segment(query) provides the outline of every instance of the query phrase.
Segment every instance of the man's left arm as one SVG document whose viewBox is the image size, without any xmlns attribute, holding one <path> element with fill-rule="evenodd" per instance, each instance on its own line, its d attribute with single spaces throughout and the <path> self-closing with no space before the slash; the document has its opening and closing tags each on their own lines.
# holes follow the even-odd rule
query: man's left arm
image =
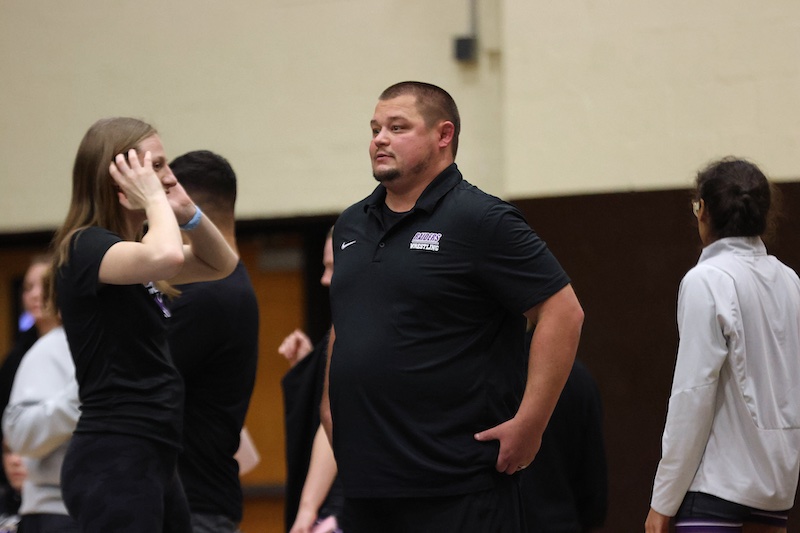
<svg viewBox="0 0 800 533">
<path fill-rule="evenodd" d="M 519 409 L 513 418 L 499 425 L 476 434 L 475 438 L 480 441 L 500 440 L 500 447 L 496 467 L 497 471 L 511 474 L 528 466 L 533 460 L 541 444 L 541 438 L 571 370 L 576 354 L 583 322 L 584 314 L 572 287 L 568 284 L 546 300 L 527 311 L 525 315 L 535 326 L 530 349 L 527 381 L 525 391 Z"/>
</svg>

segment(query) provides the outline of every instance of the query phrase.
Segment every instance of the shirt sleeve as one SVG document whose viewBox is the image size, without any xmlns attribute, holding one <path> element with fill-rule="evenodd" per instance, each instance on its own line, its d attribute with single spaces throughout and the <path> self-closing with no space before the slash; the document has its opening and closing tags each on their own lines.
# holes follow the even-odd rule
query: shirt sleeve
<svg viewBox="0 0 800 533">
<path fill-rule="evenodd" d="M 80 294 L 95 294 L 99 286 L 99 269 L 103 258 L 110 247 L 122 240 L 119 236 L 107 230 L 97 227 L 90 227 L 79 232 L 73 237 L 70 255 L 68 260 L 74 275 L 74 279 Z"/>
<path fill-rule="evenodd" d="M 736 318 L 735 292 L 732 280 L 725 274 L 713 268 L 698 266 L 691 270 L 681 283 L 678 301 L 678 324 L 680 339 L 666 422 L 662 440 L 662 457 L 658 467 L 654 484 L 651 506 L 655 511 L 668 516 L 674 516 L 688 491 L 701 462 L 714 419 L 716 397 L 720 371 L 728 355 L 727 338 L 733 331 Z"/>
<path fill-rule="evenodd" d="M 41 338 L 24 357 L 15 377 L 9 402 L 3 417 L 4 435 L 10 448 L 21 455 L 36 458 L 44 457 L 70 439 L 80 415 L 77 383 L 74 377 L 74 367 L 63 330 L 54 335 Z"/>
<path fill-rule="evenodd" d="M 488 209 L 478 228 L 477 242 L 481 248 L 480 261 L 477 266 L 481 282 L 491 294 L 497 295 L 499 301 L 512 311 L 523 313 L 550 297 L 568 284 L 570 280 L 543 240 L 531 229 L 520 212 L 509 204 L 501 202 Z"/>
</svg>

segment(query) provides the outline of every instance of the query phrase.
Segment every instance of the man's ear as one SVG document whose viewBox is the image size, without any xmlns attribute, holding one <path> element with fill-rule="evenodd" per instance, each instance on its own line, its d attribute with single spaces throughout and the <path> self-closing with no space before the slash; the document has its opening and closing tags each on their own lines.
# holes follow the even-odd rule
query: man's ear
<svg viewBox="0 0 800 533">
<path fill-rule="evenodd" d="M 442 121 L 439 125 L 439 147 L 444 148 L 448 146 L 452 143 L 455 132 L 455 128 L 452 122 L 448 121 Z"/>
</svg>

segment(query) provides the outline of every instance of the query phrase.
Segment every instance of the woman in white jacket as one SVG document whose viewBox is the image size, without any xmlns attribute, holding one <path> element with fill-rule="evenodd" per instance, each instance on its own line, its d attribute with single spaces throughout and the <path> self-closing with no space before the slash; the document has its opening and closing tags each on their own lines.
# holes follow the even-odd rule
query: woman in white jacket
<svg viewBox="0 0 800 533">
<path fill-rule="evenodd" d="M 772 196 L 770 184 L 758 167 L 746 161 L 728 158 L 712 164 L 698 174 L 694 210 L 703 247 L 699 262 L 682 280 L 678 300 L 679 347 L 662 446 L 662 456 L 655 479 L 650 511 L 645 524 L 646 533 L 667 533 L 670 517 L 675 516 L 677 532 L 786 532 L 787 515 L 794 501 L 800 467 L 800 282 L 795 272 L 767 253 L 761 237 L 767 229 Z"/>
<path fill-rule="evenodd" d="M 40 338 L 25 355 L 16 373 L 8 405 L 3 416 L 3 426 L 6 442 L 13 451 L 25 457 L 28 473 L 22 489 L 20 533 L 78 533 L 78 527 L 65 508 L 60 489 L 60 473 L 65 453 L 80 414 L 75 368 L 63 328 L 58 326 Z"/>
</svg>

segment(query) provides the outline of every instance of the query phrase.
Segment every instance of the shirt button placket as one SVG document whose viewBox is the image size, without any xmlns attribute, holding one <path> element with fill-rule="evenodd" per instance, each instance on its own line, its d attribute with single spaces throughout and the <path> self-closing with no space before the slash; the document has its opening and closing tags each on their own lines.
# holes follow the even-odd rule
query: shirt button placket
<svg viewBox="0 0 800 533">
<path fill-rule="evenodd" d="M 373 262 L 380 262 L 382 259 L 382 253 L 385 246 L 385 242 L 384 241 L 380 241 L 377 245 L 377 246 L 374 252 L 373 258 Z"/>
</svg>

